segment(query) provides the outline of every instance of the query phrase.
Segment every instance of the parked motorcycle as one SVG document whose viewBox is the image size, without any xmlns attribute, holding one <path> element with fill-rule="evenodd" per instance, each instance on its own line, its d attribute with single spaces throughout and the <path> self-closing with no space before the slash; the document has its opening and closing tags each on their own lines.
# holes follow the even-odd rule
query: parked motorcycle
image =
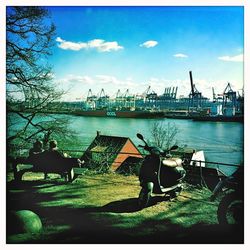
<svg viewBox="0 0 250 250">
<path fill-rule="evenodd" d="M 165 151 L 158 147 L 148 145 L 144 138 L 141 134 L 137 134 L 137 137 L 144 142 L 144 146 L 140 145 L 138 146 L 151 153 L 145 157 L 139 172 L 139 177 L 141 189 L 138 200 L 139 206 L 141 208 L 147 207 L 151 199 L 153 194 L 164 194 L 170 196 L 171 199 L 177 197 L 183 188 L 182 180 L 185 176 L 186 172 L 182 166 L 182 159 L 172 157 L 170 153 L 172 149 L 173 150 L 177 150 L 178 146 L 174 146 L 169 149 Z"/>
<path fill-rule="evenodd" d="M 224 225 L 243 225 L 244 219 L 244 189 L 243 166 L 238 168 L 236 172 L 220 181 L 216 186 L 211 197 L 211 201 L 213 201 L 221 195 L 224 196 L 219 203 L 217 211 L 217 216 L 219 224 Z"/>
</svg>

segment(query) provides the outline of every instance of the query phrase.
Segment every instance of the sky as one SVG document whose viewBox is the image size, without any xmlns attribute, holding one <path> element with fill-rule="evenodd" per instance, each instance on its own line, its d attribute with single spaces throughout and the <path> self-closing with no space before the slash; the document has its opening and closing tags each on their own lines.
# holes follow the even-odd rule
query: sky
<svg viewBox="0 0 250 250">
<path fill-rule="evenodd" d="M 52 55 L 49 59 L 49 63 L 53 66 L 54 81 L 58 87 L 69 91 L 64 99 L 70 101 L 81 100 L 86 97 L 89 89 L 96 95 L 100 94 L 102 87 L 107 95 L 114 97 L 119 89 L 122 94 L 128 89 L 130 94 L 142 94 L 150 86 L 151 91 L 156 91 L 159 95 L 164 93 L 164 89 L 170 87 L 178 87 L 177 96 L 188 96 L 191 90 L 189 75 L 189 71 L 192 71 L 193 79 L 196 87 L 205 97 L 212 98 L 212 86 L 217 94 L 222 94 L 229 81 L 234 91 L 242 91 L 243 85 L 243 64 L 244 32 L 243 7 L 237 6 L 232 7 L 222 6 L 194 7 L 190 6 L 184 7 L 153 6 L 149 7 L 93 6 L 84 7 L 56 6 L 54 7 L 47 7 L 50 11 L 52 20 L 56 26 L 57 31 Z"/>
</svg>

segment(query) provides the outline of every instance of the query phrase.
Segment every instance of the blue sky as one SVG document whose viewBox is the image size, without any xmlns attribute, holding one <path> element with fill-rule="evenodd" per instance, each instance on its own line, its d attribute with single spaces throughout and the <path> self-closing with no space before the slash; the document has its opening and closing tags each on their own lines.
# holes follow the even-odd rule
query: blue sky
<svg viewBox="0 0 250 250">
<path fill-rule="evenodd" d="M 124 93 L 128 88 L 131 94 L 143 93 L 148 86 L 159 94 L 163 93 L 165 87 L 178 86 L 178 95 L 188 95 L 190 91 L 189 70 L 193 71 L 193 78 L 197 88 L 204 96 L 211 97 L 213 86 L 217 93 L 222 93 L 229 81 L 235 91 L 243 88 L 243 60 L 244 34 L 243 7 L 179 7 L 95 7 L 50 7 L 51 17 L 57 28 L 57 32 L 53 55 L 49 59 L 54 68 L 54 80 L 62 89 L 70 89 L 65 99 L 74 100 L 86 97 L 89 88 L 94 94 L 98 94 L 103 87 L 107 94 L 113 97 L 119 88 Z"/>
</svg>

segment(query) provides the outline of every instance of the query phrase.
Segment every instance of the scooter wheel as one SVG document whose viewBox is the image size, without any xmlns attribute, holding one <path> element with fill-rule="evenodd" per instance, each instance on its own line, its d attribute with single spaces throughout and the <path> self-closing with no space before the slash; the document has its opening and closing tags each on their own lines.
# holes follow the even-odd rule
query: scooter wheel
<svg viewBox="0 0 250 250">
<path fill-rule="evenodd" d="M 243 224 L 243 220 L 244 210 L 243 200 L 237 193 L 233 192 L 232 192 L 223 197 L 218 207 L 217 214 L 217 216 L 219 224 L 224 225 L 238 225 Z"/>
<path fill-rule="evenodd" d="M 148 191 L 143 190 L 145 189 L 141 189 L 138 199 L 138 204 L 140 209 L 147 207 L 149 204 L 150 199 L 151 197 L 151 193 Z"/>
</svg>

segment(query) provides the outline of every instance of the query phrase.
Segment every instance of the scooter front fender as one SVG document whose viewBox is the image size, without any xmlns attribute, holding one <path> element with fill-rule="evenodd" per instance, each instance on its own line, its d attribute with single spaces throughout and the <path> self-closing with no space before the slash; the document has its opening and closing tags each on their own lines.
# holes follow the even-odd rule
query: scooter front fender
<svg viewBox="0 0 250 250">
<path fill-rule="evenodd" d="M 154 183 L 152 182 L 146 182 L 141 184 L 142 188 L 142 190 L 143 188 L 145 192 L 148 193 L 152 194 L 154 186 Z"/>
</svg>

